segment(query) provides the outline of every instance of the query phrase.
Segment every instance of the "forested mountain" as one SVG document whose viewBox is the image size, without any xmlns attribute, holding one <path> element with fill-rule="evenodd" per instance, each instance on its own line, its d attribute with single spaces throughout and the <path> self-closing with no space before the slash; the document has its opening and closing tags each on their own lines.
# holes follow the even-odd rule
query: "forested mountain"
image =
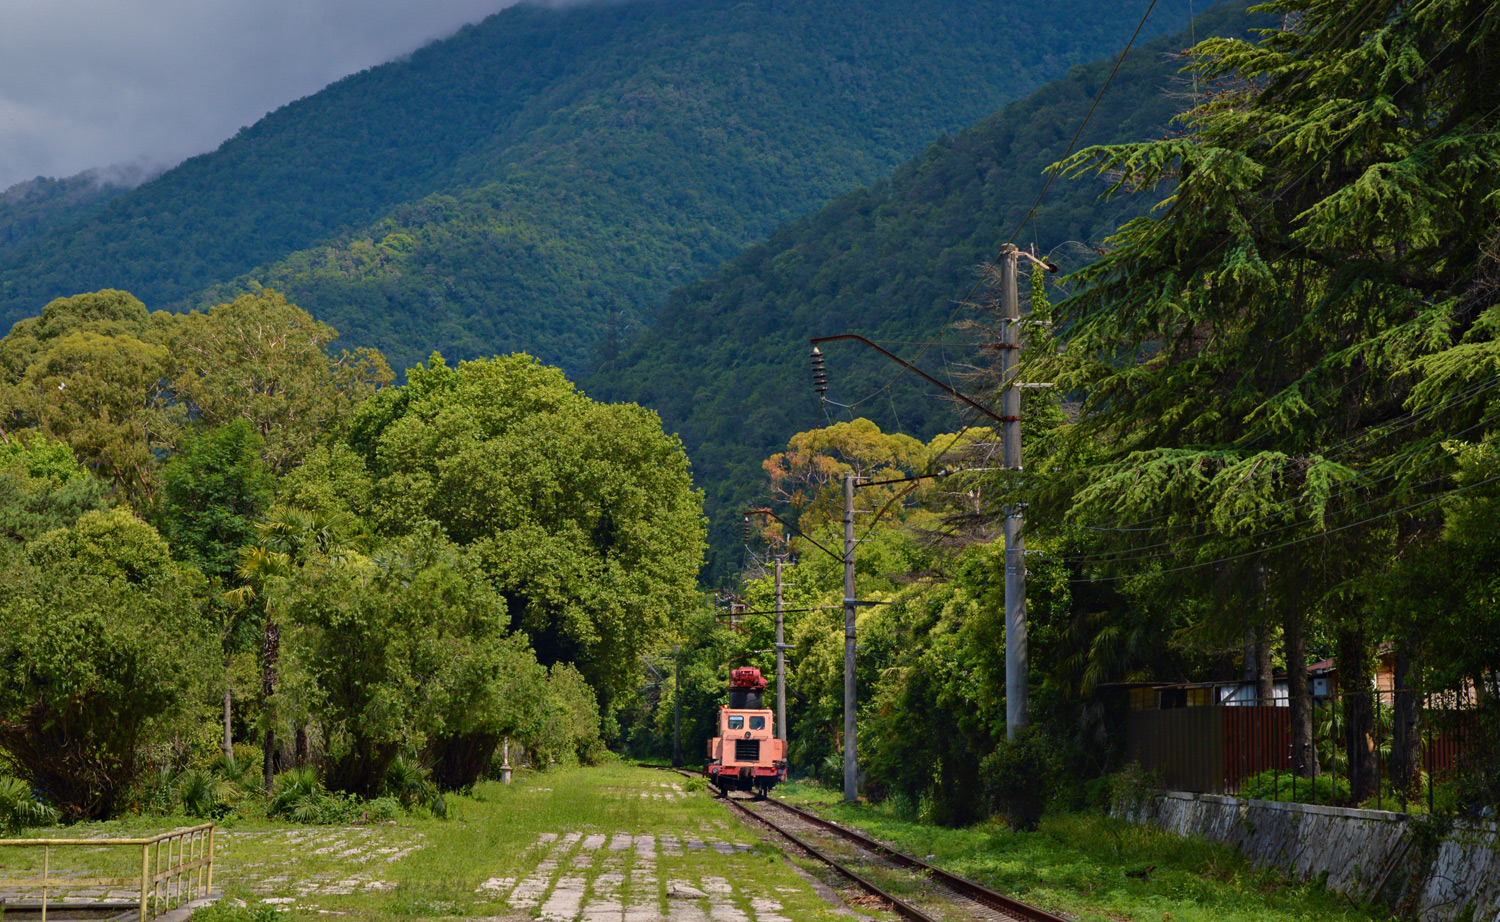
<svg viewBox="0 0 1500 922">
<path fill-rule="evenodd" d="M 179 309 L 216 303 L 239 291 L 274 286 L 358 344 L 378 345 L 399 369 L 437 349 L 457 358 L 523 348 L 573 371 L 586 367 L 613 317 L 617 330 L 676 286 L 691 282 L 756 239 L 847 189 L 880 176 L 941 134 L 971 124 L 995 107 L 1122 43 L 1140 15 L 1136 8 L 1102 0 L 1082 0 L 1042 16 L 1020 0 L 856 0 L 835 4 L 804 0 L 644 0 L 559 7 L 520 4 L 391 64 L 349 77 L 246 128 L 213 153 L 193 158 L 86 219 L 30 242 L 0 259 L 0 323 L 34 314 L 52 297 L 108 287 L 127 289 L 154 307 Z M 1148 35 L 1183 25 L 1187 2 L 1161 2 L 1146 25 Z"/>
<path fill-rule="evenodd" d="M 976 316 L 976 308 L 958 308 L 982 266 L 1014 232 L 1041 190 L 1046 167 L 1060 158 L 1115 61 L 1112 56 L 1079 68 L 976 125 L 930 146 L 888 179 L 838 198 L 815 214 L 781 229 L 711 277 L 678 290 L 613 360 L 604 363 L 587 387 L 597 398 L 637 401 L 656 410 L 687 446 L 711 516 L 712 567 L 726 574 L 740 562 L 737 509 L 766 488 L 760 461 L 784 447 L 790 434 L 822 424 L 807 362 L 808 337 L 851 332 L 884 342 L 899 355 L 922 354 L 922 365 L 934 372 L 974 359 L 975 349 L 938 345 L 923 351 L 925 341 L 968 343 L 975 334 L 944 327 Z M 1081 145 L 1162 137 L 1194 89 L 1180 74 L 1179 52 L 1205 36 L 1244 33 L 1253 24 L 1244 3 L 1224 4 L 1199 17 L 1191 29 L 1138 46 L 1123 64 L 1080 140 Z M 928 437 L 956 421 L 938 392 L 910 375 L 883 390 L 899 368 L 852 342 L 827 346 L 832 399 L 857 405 L 853 413 L 876 420 L 884 429 Z M 1017 240 L 1076 268 L 1142 202 L 1100 203 L 1104 182 L 1059 179 Z"/>
<path fill-rule="evenodd" d="M 41 177 L 17 183 L 0 193 L 0 257 L 27 242 L 44 236 L 57 229 L 87 218 L 151 177 L 156 172 L 140 166 L 123 166 L 88 170 L 62 179 Z"/>
</svg>

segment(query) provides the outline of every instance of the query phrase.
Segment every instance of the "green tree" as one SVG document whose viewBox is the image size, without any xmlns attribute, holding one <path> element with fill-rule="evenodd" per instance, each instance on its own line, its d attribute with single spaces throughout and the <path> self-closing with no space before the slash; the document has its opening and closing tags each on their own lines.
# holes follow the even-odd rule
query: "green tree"
<svg viewBox="0 0 1500 922">
<path fill-rule="evenodd" d="M 276 480 L 261 458 L 262 444 L 260 437 L 245 420 L 235 420 L 188 440 L 163 470 L 158 527 L 178 557 L 211 579 L 229 582 L 236 567 L 239 549 L 255 539 L 257 522 L 271 506 Z"/>
<path fill-rule="evenodd" d="M 843 476 L 852 472 L 861 481 L 899 479 L 924 469 L 929 455 L 926 445 L 911 436 L 898 433 L 883 433 L 875 423 L 862 417 L 848 422 L 795 434 L 788 442 L 786 451 L 774 454 L 762 464 L 769 480 L 773 497 L 796 513 L 799 527 L 805 532 L 820 530 L 822 526 L 843 521 Z M 860 493 L 861 503 L 880 509 L 905 490 L 901 484 L 865 490 Z"/>
<path fill-rule="evenodd" d="M 331 787 L 368 796 L 379 794 L 388 768 L 402 751 L 427 751 L 436 764 L 438 781 L 450 789 L 470 786 L 488 763 L 501 737 L 523 730 L 528 711 L 537 711 L 544 698 L 542 674 L 523 638 L 508 634 L 504 602 L 480 571 L 430 523 L 392 541 L 365 557 L 323 558 L 304 567 L 285 607 L 298 629 L 298 651 L 316 687 L 324 733 L 331 754 L 326 776 Z"/>
<path fill-rule="evenodd" d="M 18 437 L 0 445 L 0 535 L 18 542 L 30 541 L 53 529 L 70 525 L 87 512 L 105 509 L 108 505 L 108 487 L 80 466 L 67 444 L 38 435 L 23 443 Z"/>
<path fill-rule="evenodd" d="M 1048 351 L 1021 374 L 1081 396 L 1079 423 L 1069 433 L 1073 457 L 1093 457 L 1051 480 L 1058 490 L 1032 507 L 1045 521 L 1103 528 L 1100 551 L 1083 561 L 1087 572 L 1107 580 L 1159 568 L 1155 598 L 1196 597 L 1218 640 L 1266 628 L 1275 599 L 1291 678 L 1295 765 L 1304 774 L 1313 772 L 1305 665 L 1309 613 L 1319 613 L 1336 636 L 1354 796 L 1371 795 L 1375 781 L 1369 673 L 1374 632 L 1366 590 L 1406 546 L 1434 535 L 1434 503 L 1458 467 L 1445 443 L 1455 432 L 1488 433 L 1481 382 L 1496 372 L 1495 291 L 1484 286 L 1487 239 L 1500 216 L 1500 90 L 1492 78 L 1500 21 L 1465 0 L 1350 5 L 1322 0 L 1279 0 L 1263 7 L 1284 20 L 1257 42 L 1213 38 L 1196 48 L 1197 75 L 1215 90 L 1185 119 L 1185 131 L 1169 139 L 1083 150 L 1061 168 L 1107 173 L 1116 192 L 1167 188 L 1158 213 L 1124 224 L 1106 256 L 1073 277 L 1078 292 L 1058 307 L 1057 328 L 1066 331 L 1066 352 Z"/>
<path fill-rule="evenodd" d="M 383 534 L 400 534 L 422 521 L 434 521 L 483 568 L 544 664 L 575 663 L 605 706 L 631 682 L 638 659 L 664 631 L 672 614 L 696 604 L 695 578 L 702 554 L 701 495 L 693 490 L 681 443 L 663 433 L 656 415 L 633 405 L 599 405 L 578 392 L 560 372 L 522 354 L 448 367 L 436 356 L 431 367 L 411 369 L 406 386 L 386 389 L 358 408 L 350 426 L 349 444 L 364 456 L 375 482 L 374 518 Z"/>
<path fill-rule="evenodd" d="M 554 759 L 565 764 L 593 762 L 604 752 L 604 745 L 601 735 L 601 716 L 596 693 L 578 669 L 567 663 L 558 663 L 548 670 L 546 689 L 548 706 L 546 724 L 537 750 L 538 760 L 544 764 Z"/>
<path fill-rule="evenodd" d="M 27 544 L 2 549 L 7 576 L 0 587 L 0 750 L 9 771 L 30 780 L 40 795 L 58 805 L 69 819 L 111 817 L 138 778 L 140 746 L 170 729 L 169 719 L 181 712 L 202 677 L 213 636 L 200 611 L 201 575 L 173 561 L 166 544 L 154 529 L 122 510 L 88 512 L 70 527 L 56 529 Z"/>
<path fill-rule="evenodd" d="M 233 584 L 240 549 L 256 538 L 256 523 L 271 505 L 275 485 L 273 476 L 261 458 L 261 440 L 246 421 L 238 420 L 190 439 L 163 470 L 161 499 L 157 515 L 159 527 L 176 556 L 208 578 L 216 600 L 224 667 L 223 747 L 226 757 L 232 757 L 232 685 L 230 677 L 233 656 L 253 642 L 254 626 L 244 607 L 231 605 L 219 598 L 225 586 Z"/>
<path fill-rule="evenodd" d="M 211 428 L 242 419 L 263 441 L 262 452 L 272 471 L 280 475 L 298 464 L 327 434 L 338 429 L 356 404 L 392 379 L 391 370 L 379 352 L 365 348 L 333 354 L 328 346 L 339 334 L 275 292 L 267 290 L 215 306 L 206 313 L 192 312 L 177 319 L 170 332 L 170 348 L 176 364 L 173 383 L 175 397 L 189 405 L 195 418 Z"/>
<path fill-rule="evenodd" d="M 336 563 L 354 554 L 364 537 L 355 533 L 352 522 L 345 516 L 322 516 L 294 508 L 277 507 L 256 527 L 258 543 L 241 547 L 236 575 L 240 585 L 224 594 L 224 600 L 235 608 L 255 611 L 261 619 L 261 667 L 262 775 L 268 797 L 274 784 L 276 746 L 278 665 L 281 657 L 282 613 L 297 591 L 304 572 L 309 566 Z"/>
<path fill-rule="evenodd" d="M 40 316 L 19 322 L 0 344 L 0 412 L 6 421 L 0 430 L 34 429 L 68 444 L 78 459 L 102 478 L 113 483 L 136 505 L 148 504 L 156 492 L 157 456 L 173 446 L 180 428 L 180 410 L 171 405 L 167 388 L 171 363 L 169 351 L 158 342 L 165 315 L 149 315 L 142 303 L 124 292 L 109 290 L 50 301 Z"/>
</svg>

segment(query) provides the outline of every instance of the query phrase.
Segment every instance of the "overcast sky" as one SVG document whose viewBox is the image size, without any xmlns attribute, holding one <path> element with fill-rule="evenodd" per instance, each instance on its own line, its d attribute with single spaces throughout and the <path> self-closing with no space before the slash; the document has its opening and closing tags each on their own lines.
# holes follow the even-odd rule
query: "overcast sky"
<svg viewBox="0 0 1500 922">
<path fill-rule="evenodd" d="M 63 176 L 114 164 L 172 165 L 188 156 L 208 150 L 282 104 L 312 93 L 338 78 L 406 53 L 509 5 L 516 0 L 0 0 L 0 190 L 37 175 Z"/>
</svg>

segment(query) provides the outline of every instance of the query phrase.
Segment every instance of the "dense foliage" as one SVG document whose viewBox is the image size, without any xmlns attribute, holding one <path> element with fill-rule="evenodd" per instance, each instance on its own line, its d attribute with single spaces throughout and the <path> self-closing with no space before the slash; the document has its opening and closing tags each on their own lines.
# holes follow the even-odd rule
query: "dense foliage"
<svg viewBox="0 0 1500 922">
<path fill-rule="evenodd" d="M 323 823 L 407 807 L 442 812 L 441 791 L 470 787 L 502 756 L 542 766 L 602 758 L 609 716 L 635 657 L 658 641 L 674 611 L 691 606 L 702 546 L 701 506 L 681 447 L 645 409 L 591 402 L 558 371 L 525 356 L 413 369 L 410 384 L 393 388 L 384 358 L 374 351 L 333 352 L 334 330 L 269 290 L 189 314 L 149 313 L 134 296 L 111 290 L 55 300 L 0 341 L 0 560 L 7 574 L 0 600 L 0 823 L 42 822 L 53 805 L 69 820 L 178 805 L 194 816 L 221 816 L 259 791 L 272 813 Z"/>
<path fill-rule="evenodd" d="M 1025 473 L 999 470 L 988 433 L 933 439 L 903 467 L 931 471 L 942 456 L 972 470 L 917 487 L 886 527 L 860 518 L 858 598 L 887 604 L 861 611 L 858 678 L 865 791 L 932 820 L 961 824 L 993 811 L 1029 829 L 1048 791 L 1065 803 L 1103 800 L 1101 785 L 1082 782 L 1121 765 L 1120 734 L 1110 721 L 1110 682 L 1216 681 L 1239 684 L 1265 698 L 1284 681 L 1293 769 L 1307 795 L 1373 805 L 1429 794 L 1433 808 L 1482 812 L 1500 805 L 1495 587 L 1496 433 L 1500 330 L 1500 24 L 1483 3 L 1280 0 L 1265 7 L 1279 19 L 1254 39 L 1212 38 L 1194 48 L 1195 104 L 1167 138 L 1086 148 L 1064 166 L 1072 175 L 1104 175 L 1114 197 L 1134 195 L 1156 206 L 1122 225 L 1097 260 L 1065 280 L 1060 302 L 1044 283 L 1032 287 L 1020 378 L 1060 385 L 1025 396 Z M 790 614 L 793 766 L 837 780 L 843 637 L 836 608 L 843 595 L 837 563 L 800 537 L 785 545 L 776 526 L 751 550 L 796 555 Z M 765 463 L 770 490 L 815 538 L 837 504 L 835 475 L 860 466 L 860 454 L 900 443 L 861 421 L 798 434 Z M 1004 742 L 1003 566 L 994 537 L 1003 514 L 1025 502 L 1034 730 Z M 756 621 L 684 635 L 684 659 L 744 657 L 768 669 L 766 624 Z M 1429 776 L 1421 753 L 1436 733 L 1460 747 L 1457 775 Z M 745 597 L 754 610 L 768 609 L 766 564 L 750 557 Z M 1328 658 L 1339 697 L 1312 698 L 1307 667 Z M 1247 792 L 1283 796 L 1286 770 L 1249 780 Z M 991 393 L 1002 384 L 997 368 L 982 362 L 968 386 Z M 1383 708 L 1375 705 L 1376 662 L 1389 661 Z"/>
<path fill-rule="evenodd" d="M 215 152 L 193 158 L 80 222 L 22 244 L 0 262 L 0 321 L 30 315 L 52 298 L 104 286 L 131 290 L 154 308 L 207 306 L 268 284 L 361 344 L 378 346 L 402 368 L 437 350 L 457 359 L 524 350 L 575 374 L 588 367 L 595 343 L 639 320 L 667 290 L 697 278 L 767 232 L 859 183 L 871 181 L 938 137 L 1119 44 L 1136 22 L 1137 11 L 1105 0 L 1078 2 L 1040 18 L 1018 0 L 895 2 L 637 0 L 622 3 L 518 4 L 400 60 L 347 78 L 246 128 Z M 1181 26 L 1188 2 L 1163 0 L 1146 32 Z"/>
<path fill-rule="evenodd" d="M 17 183 L 0 193 L 0 256 L 26 243 L 42 237 L 57 229 L 87 218 L 150 177 L 145 169 L 113 168 L 91 170 L 62 179 L 41 177 Z"/>
<path fill-rule="evenodd" d="M 692 606 L 702 543 L 701 498 L 693 489 L 681 443 L 663 434 L 656 414 L 635 406 L 597 404 L 584 396 L 558 371 L 519 355 L 449 367 L 436 355 L 430 367 L 411 368 L 408 385 L 384 390 L 357 411 L 346 441 L 359 455 L 370 484 L 350 495 L 348 511 L 371 522 L 378 531 L 397 535 L 432 521 L 470 554 L 504 599 L 513 621 L 529 635 L 543 663 L 575 662 L 606 701 L 627 685 L 638 657 L 677 611 Z"/>
<path fill-rule="evenodd" d="M 1060 157 L 1114 63 L 1111 58 L 1087 64 L 970 128 L 934 144 L 884 181 L 839 198 L 810 217 L 782 228 L 704 281 L 676 290 L 612 361 L 605 362 L 587 386 L 604 399 L 634 401 L 655 408 L 689 448 L 712 520 L 711 582 L 727 585 L 737 564 L 735 510 L 758 498 L 761 460 L 784 444 L 787 434 L 820 422 L 806 364 L 807 337 L 856 331 L 931 369 L 973 360 L 972 348 L 920 347 L 927 340 L 963 344 L 974 337 L 948 324 L 971 317 L 957 302 L 975 283 L 975 271 L 1023 221 L 1040 188 L 1047 166 Z M 1188 31 L 1136 47 L 1120 69 L 1080 143 L 1130 141 L 1163 135 L 1192 85 L 1177 75 L 1177 53 L 1191 44 Z M 954 424 L 955 415 L 911 376 L 886 390 L 898 368 L 854 343 L 826 346 L 833 399 L 858 405 L 851 413 L 926 438 Z M 1097 206 L 1103 183 L 1056 183 L 1020 236 L 1072 267 L 1087 260 L 1120 218 L 1144 210 L 1138 202 Z M 1242 4 L 1228 4 L 1199 17 L 1194 29 L 1199 36 L 1242 34 L 1249 22 Z M 1186 20 L 1159 9 L 1150 22 L 1177 27 Z"/>
<path fill-rule="evenodd" d="M 75 819 L 109 817 L 138 778 L 139 747 L 192 704 L 192 691 L 199 682 L 212 639 L 197 602 L 203 578 L 172 561 L 168 548 L 153 528 L 123 510 L 85 512 L 75 523 L 49 532 L 23 545 L 9 544 L 4 551 L 6 578 L 0 586 L 0 662 L 6 663 L 0 686 L 0 751 L 7 766 Z"/>
<path fill-rule="evenodd" d="M 1078 574 L 1105 581 L 1125 579 L 1157 608 L 1192 606 L 1197 643 L 1229 645 L 1249 635 L 1264 649 L 1279 640 L 1289 678 L 1295 767 L 1310 776 L 1316 769 L 1306 651 L 1309 635 L 1329 638 L 1340 671 L 1350 784 L 1357 801 L 1374 793 L 1385 760 L 1399 790 L 1416 783 L 1418 690 L 1429 673 L 1482 686 L 1500 664 L 1478 646 L 1440 664 L 1435 614 L 1391 619 L 1408 604 L 1380 587 L 1389 575 L 1407 574 L 1412 552 L 1444 537 L 1444 496 L 1484 489 L 1494 476 L 1486 447 L 1495 430 L 1497 223 L 1500 219 L 1500 89 L 1500 23 L 1470 2 L 1378 3 L 1357 9 L 1317 0 L 1270 3 L 1288 25 L 1254 42 L 1217 38 L 1198 46 L 1194 67 L 1210 93 L 1184 120 L 1189 130 L 1178 138 L 1088 149 L 1072 158 L 1070 171 L 1108 174 L 1112 193 L 1155 193 L 1157 209 L 1122 226 L 1106 256 L 1074 277 L 1077 290 L 1053 316 L 1067 349 L 1038 349 L 1024 374 L 1041 375 L 1080 396 L 1079 419 L 1062 437 L 1068 461 L 1032 497 L 1047 522 L 1092 528 L 1089 551 L 1074 558 Z M 1396 693 L 1392 756 L 1377 759 L 1370 663 L 1381 640 L 1394 644 Z M 1448 617 L 1473 619 L 1466 605 L 1448 610 Z"/>
</svg>

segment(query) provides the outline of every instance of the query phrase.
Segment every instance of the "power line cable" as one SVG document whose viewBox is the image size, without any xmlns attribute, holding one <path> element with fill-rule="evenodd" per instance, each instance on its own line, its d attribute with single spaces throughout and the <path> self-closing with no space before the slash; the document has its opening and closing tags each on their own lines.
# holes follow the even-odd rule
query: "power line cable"
<svg viewBox="0 0 1500 922">
<path fill-rule="evenodd" d="M 1201 568 L 1248 558 L 1323 538 L 1327 536 L 1438 502 L 1456 495 L 1500 480 L 1500 473 L 1479 481 L 1454 488 L 1437 495 L 1357 521 L 1311 535 L 1263 548 L 1259 548 L 1233 555 L 1156 571 L 1152 575 L 1161 575 Z M 1108 576 L 1069 580 L 1076 583 L 1092 583 L 1113 581 L 1130 578 L 1138 574 L 1120 574 Z"/>
<path fill-rule="evenodd" d="M 1213 536 L 1216 530 L 1212 525 L 1203 525 L 1185 534 L 1172 537 L 1157 543 L 1070 557 L 1070 561 L 1107 560 L 1117 562 L 1138 559 L 1156 555 L 1142 553 L 1158 548 L 1165 548 L 1194 540 L 1200 540 Z M 1307 497 L 1268 504 L 1258 515 L 1246 517 L 1242 522 L 1256 522 L 1281 514 L 1290 514 L 1319 502 L 1327 503 L 1338 498 L 1365 490 L 1399 476 L 1399 472 L 1371 481 L 1365 481 L 1323 498 Z M 1441 461 L 1452 459 L 1469 451 L 1489 445 L 1500 439 L 1500 432 L 1451 454 L 1432 458 L 1411 470 L 1419 470 Z M 1308 524 L 1307 520 L 1286 523 L 1273 529 L 1241 535 L 1221 535 L 1227 539 L 1242 539 L 1268 536 Z M 1351 505 L 1333 514 L 1375 505 L 1374 501 Z M 1426 486 L 1444 479 L 1447 475 L 1417 485 Z M 1083 530 L 1098 531 L 1085 525 Z"/>
<path fill-rule="evenodd" d="M 1334 443 L 1316 454 L 1326 460 L 1334 460 L 1419 423 L 1456 404 L 1473 398 L 1500 385 L 1500 373 L 1470 384 L 1463 390 L 1446 398 L 1441 402 L 1398 418 L 1406 421 L 1396 426 L 1394 421 L 1384 426 L 1374 427 Z M 1094 526 L 1098 530 L 1121 531 L 1155 531 L 1155 528 L 1135 528 L 1169 517 L 1171 513 L 1163 514 L 1133 521 L 1127 524 L 1116 522 L 1106 526 Z M 1270 476 L 1301 462 L 1302 458 L 1292 458 L 1282 464 L 1270 466 L 1256 476 Z M 1323 402 L 1340 393 L 1335 390 L 1317 402 Z M 1369 374 L 1368 370 L 1358 377 Z"/>
</svg>

